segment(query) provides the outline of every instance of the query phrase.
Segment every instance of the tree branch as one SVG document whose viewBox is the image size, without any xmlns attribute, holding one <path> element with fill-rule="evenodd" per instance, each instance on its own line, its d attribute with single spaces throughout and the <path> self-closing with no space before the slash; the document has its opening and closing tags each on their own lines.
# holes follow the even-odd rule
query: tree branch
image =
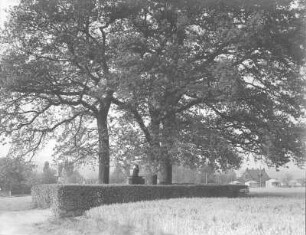
<svg viewBox="0 0 306 235">
<path fill-rule="evenodd" d="M 152 139 L 150 133 L 148 129 L 145 125 L 143 120 L 141 116 L 138 112 L 136 108 L 131 105 L 125 103 L 118 100 L 119 99 L 113 98 L 112 101 L 115 104 L 120 108 L 124 110 L 128 111 L 132 113 L 136 121 L 144 133 L 145 136 L 148 142 L 151 143 L 152 141 Z"/>
</svg>

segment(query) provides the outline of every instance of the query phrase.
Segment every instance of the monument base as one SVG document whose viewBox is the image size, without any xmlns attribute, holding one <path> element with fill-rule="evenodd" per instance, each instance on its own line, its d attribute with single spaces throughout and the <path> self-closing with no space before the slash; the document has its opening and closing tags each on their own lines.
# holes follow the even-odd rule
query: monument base
<svg viewBox="0 0 306 235">
<path fill-rule="evenodd" d="M 128 180 L 128 184 L 145 184 L 145 179 L 143 177 L 139 176 L 131 176 L 133 177 L 129 177 Z"/>
</svg>

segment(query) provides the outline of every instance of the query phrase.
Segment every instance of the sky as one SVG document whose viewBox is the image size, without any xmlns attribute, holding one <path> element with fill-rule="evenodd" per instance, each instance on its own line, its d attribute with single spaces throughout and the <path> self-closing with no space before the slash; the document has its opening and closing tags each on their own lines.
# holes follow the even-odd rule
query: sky
<svg viewBox="0 0 306 235">
<path fill-rule="evenodd" d="M 281 179 L 285 174 L 291 174 L 295 178 L 300 178 L 305 177 L 306 173 L 305 174 L 305 169 L 301 169 L 297 167 L 292 163 L 288 164 L 284 167 L 279 168 L 279 171 L 276 171 L 275 168 L 269 168 L 265 163 L 261 162 L 255 162 L 251 160 L 247 162 L 244 162 L 241 168 L 237 173 L 240 174 L 247 168 L 265 168 L 268 173 L 270 177 L 275 178 Z M 44 148 L 33 160 L 37 163 L 41 169 L 45 161 L 52 161 L 51 154 L 52 156 L 52 149 L 54 145 L 54 142 L 52 142 Z M 4 21 L 7 19 L 8 15 L 5 11 L 10 7 L 18 4 L 20 0 L 0 0 L 0 28 L 3 27 Z M 8 152 L 9 146 L 0 146 L 0 157 L 4 157 Z M 97 172 L 90 172 L 87 168 L 83 168 L 82 173 L 85 175 L 91 176 L 97 174 Z"/>
<path fill-rule="evenodd" d="M 10 7 L 15 5 L 19 3 L 19 0 L 0 0 L 0 27 L 4 27 L 3 26 L 4 21 L 7 19 L 8 13 L 7 15 L 6 10 Z"/>
</svg>

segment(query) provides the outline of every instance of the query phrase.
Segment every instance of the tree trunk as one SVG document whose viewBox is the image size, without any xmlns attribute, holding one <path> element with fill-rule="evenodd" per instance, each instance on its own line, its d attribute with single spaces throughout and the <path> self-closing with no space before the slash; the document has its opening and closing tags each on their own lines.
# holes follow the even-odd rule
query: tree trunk
<svg viewBox="0 0 306 235">
<path fill-rule="evenodd" d="M 161 123 L 163 124 L 162 128 L 161 149 L 162 156 L 160 163 L 160 184 L 172 184 L 172 157 L 170 154 L 170 152 L 173 147 L 175 139 L 176 131 L 176 121 L 175 114 L 171 115 Z"/>
<path fill-rule="evenodd" d="M 156 120 L 158 116 L 156 115 L 151 115 L 151 119 L 150 132 L 151 139 L 152 140 L 148 141 L 150 145 L 149 162 L 150 167 L 147 169 L 150 176 L 151 177 L 153 177 L 153 175 L 157 174 L 158 170 L 158 167 L 160 159 L 161 152 L 160 145 L 160 122 Z"/>
<path fill-rule="evenodd" d="M 150 162 L 152 165 L 158 163 L 159 173 L 159 184 L 172 184 L 172 160 L 169 151 L 173 146 L 175 134 L 176 132 L 175 115 L 172 115 L 161 123 L 159 119 L 159 112 L 151 112 L 151 123 L 150 128 L 151 138 L 149 142 L 150 146 Z"/>
<path fill-rule="evenodd" d="M 169 156 L 165 156 L 164 154 L 163 158 L 160 163 L 160 176 L 159 183 L 162 184 L 172 184 L 172 164 Z"/>
<path fill-rule="evenodd" d="M 99 176 L 98 180 L 99 184 L 109 184 L 110 161 L 109 140 L 109 136 L 107 122 L 107 113 L 109 112 L 103 112 L 101 111 L 97 117 L 97 121 L 99 140 L 99 155 L 98 153 L 99 161 Z"/>
</svg>

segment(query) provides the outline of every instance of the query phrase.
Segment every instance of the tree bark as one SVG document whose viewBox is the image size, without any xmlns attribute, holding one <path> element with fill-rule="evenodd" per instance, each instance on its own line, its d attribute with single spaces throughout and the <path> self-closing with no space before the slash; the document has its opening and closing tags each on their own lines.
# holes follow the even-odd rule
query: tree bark
<svg viewBox="0 0 306 235">
<path fill-rule="evenodd" d="M 172 163 L 170 157 L 171 156 L 163 155 L 163 159 L 161 159 L 160 164 L 160 176 L 159 183 L 161 184 L 165 184 L 167 185 L 172 184 Z"/>
<path fill-rule="evenodd" d="M 155 176 L 158 172 L 158 166 L 160 158 L 160 129 L 159 125 L 160 123 L 157 119 L 157 115 L 152 115 L 151 117 L 151 121 L 149 129 L 150 137 L 151 138 L 147 140 L 150 146 L 149 156 L 149 165 L 147 171 L 147 183 L 152 185 L 153 181 L 152 181 L 154 174 Z"/>
<path fill-rule="evenodd" d="M 109 112 L 104 112 L 100 111 L 98 116 L 97 117 L 98 134 L 99 138 L 99 151 L 98 155 L 99 159 L 99 176 L 98 180 L 99 184 L 108 184 L 109 182 L 110 162 L 109 139 L 108 127 L 107 122 L 107 113 Z"/>
<path fill-rule="evenodd" d="M 173 147 L 175 139 L 176 131 L 176 121 L 175 114 L 171 114 L 173 115 L 169 115 L 167 119 L 163 120 L 162 124 L 163 124 L 162 128 L 161 149 L 162 157 L 160 160 L 160 184 L 172 184 L 172 157 L 170 153 L 170 152 Z"/>
</svg>

